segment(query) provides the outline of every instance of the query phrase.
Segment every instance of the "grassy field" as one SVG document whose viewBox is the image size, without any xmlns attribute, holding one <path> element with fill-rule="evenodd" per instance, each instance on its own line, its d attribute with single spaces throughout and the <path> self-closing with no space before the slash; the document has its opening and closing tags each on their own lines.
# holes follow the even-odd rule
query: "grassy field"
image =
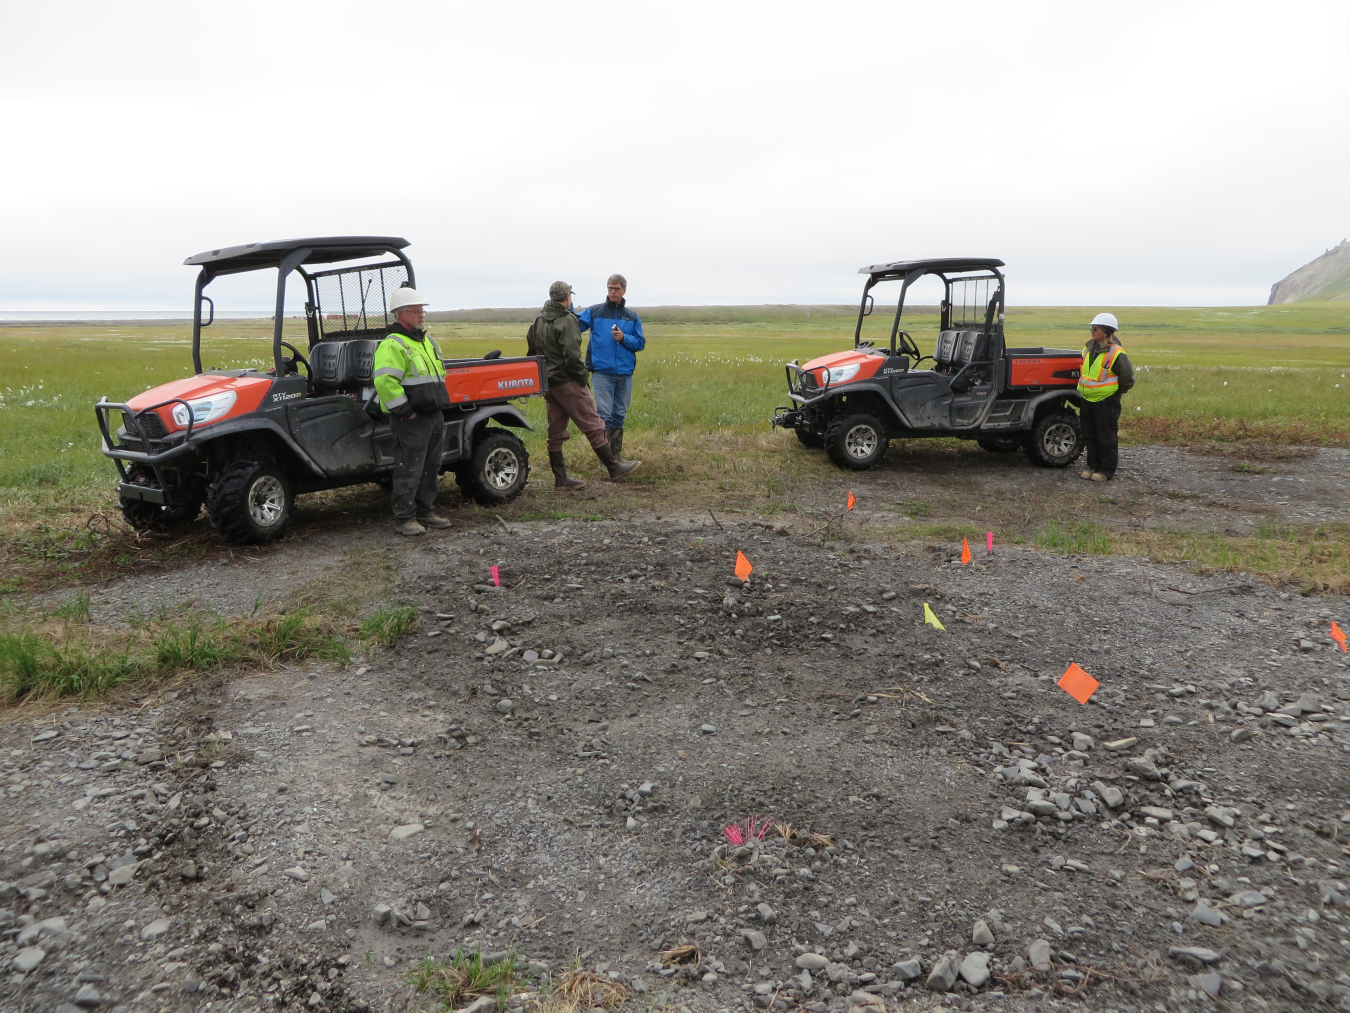
<svg viewBox="0 0 1350 1013">
<path fill-rule="evenodd" d="M 853 321 L 849 307 L 657 308 L 643 311 L 648 338 L 629 415 L 629 439 L 646 447 L 645 484 L 664 484 L 663 494 L 696 503 L 706 496 L 773 509 L 792 485 L 833 473 L 818 455 L 785 454 L 796 442 L 787 434 L 767 431 L 772 409 L 785 401 L 782 362 L 850 347 Z M 119 522 L 111 491 L 115 469 L 100 453 L 91 404 L 102 394 L 118 400 L 192 371 L 187 323 L 0 325 L 0 520 L 9 548 L 3 563 L 11 574 L 0 586 L 17 587 L 11 573 L 34 561 L 49 572 L 60 571 L 97 545 L 107 545 Z M 1334 303 L 1222 309 L 1118 308 L 1123 342 L 1141 374 L 1122 425 L 1125 442 L 1350 446 L 1350 304 Z M 497 347 L 507 354 L 522 354 L 528 311 L 476 312 L 436 321 L 431 326 L 447 355 L 476 356 Z M 1079 308 L 1016 308 L 1006 318 L 1009 344 L 1077 347 L 1083 341 L 1090 312 Z M 203 345 L 207 367 L 262 363 L 269 355 L 269 322 L 218 320 Z M 542 462 L 543 403 L 537 398 L 525 401 L 525 412 L 540 429 L 526 438 L 532 453 Z M 931 348 L 938 320 L 929 312 L 906 324 L 925 351 Z M 131 563 L 147 547 L 119 536 L 117 559 Z M 919 454 L 970 452 L 953 440 L 926 443 Z M 367 487 L 328 495 L 347 503 L 380 497 Z M 303 348 L 301 320 L 286 323 L 289 340 Z M 190 554 L 206 550 L 186 542 L 177 551 Z M 568 452 L 585 457 L 575 439 Z M 162 563 L 167 549 L 151 553 Z"/>
</svg>

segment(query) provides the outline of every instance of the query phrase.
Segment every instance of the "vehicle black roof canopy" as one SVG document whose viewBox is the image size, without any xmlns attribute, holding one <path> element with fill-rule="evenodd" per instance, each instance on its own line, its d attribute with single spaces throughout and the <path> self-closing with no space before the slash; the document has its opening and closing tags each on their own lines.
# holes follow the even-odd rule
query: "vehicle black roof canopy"
<svg viewBox="0 0 1350 1013">
<path fill-rule="evenodd" d="M 936 259 L 903 261 L 867 266 L 859 269 L 858 273 L 872 276 L 873 280 L 896 278 L 902 278 L 916 271 L 929 271 L 939 273 L 955 273 L 980 270 L 995 270 L 1005 265 L 1003 261 L 993 258 L 940 258 Z"/>
<path fill-rule="evenodd" d="M 410 246 L 409 241 L 400 237 L 348 236 L 344 237 L 318 237 L 250 244 L 212 250 L 189 257 L 183 262 L 187 266 L 201 266 L 206 273 L 213 276 L 279 267 L 284 259 L 297 250 L 310 249 L 301 264 L 326 264 L 387 254 Z"/>
</svg>

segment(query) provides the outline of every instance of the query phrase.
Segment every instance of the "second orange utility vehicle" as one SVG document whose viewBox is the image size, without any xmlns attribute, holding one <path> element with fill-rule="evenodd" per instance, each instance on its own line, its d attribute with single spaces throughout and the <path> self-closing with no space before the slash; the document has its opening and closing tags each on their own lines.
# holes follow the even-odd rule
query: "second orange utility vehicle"
<svg viewBox="0 0 1350 1013">
<path fill-rule="evenodd" d="M 790 406 L 778 407 L 772 425 L 793 429 L 803 446 L 822 447 L 836 465 L 860 471 L 880 462 L 891 438 L 952 437 L 975 440 L 989 452 L 1023 451 L 1038 466 L 1065 467 L 1077 460 L 1083 449 L 1076 388 L 1082 359 L 1078 350 L 1040 347 L 1006 347 L 1004 340 L 1004 280 L 999 259 L 968 258 L 906 261 L 863 267 L 859 273 L 867 276 L 856 324 L 853 349 L 786 366 Z M 944 287 L 933 354 L 923 355 L 911 334 L 903 328 L 907 294 L 917 281 L 934 276 Z M 888 344 L 863 338 L 864 323 L 872 313 L 877 286 L 898 288 Z"/>
</svg>

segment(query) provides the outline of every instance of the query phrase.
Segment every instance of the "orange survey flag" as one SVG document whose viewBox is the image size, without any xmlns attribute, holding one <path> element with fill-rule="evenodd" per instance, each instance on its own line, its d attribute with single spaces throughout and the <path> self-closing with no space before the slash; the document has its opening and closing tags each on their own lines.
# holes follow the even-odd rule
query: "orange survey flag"
<svg viewBox="0 0 1350 1013">
<path fill-rule="evenodd" d="M 1071 663 L 1068 668 L 1058 681 L 1058 685 L 1081 704 L 1085 705 L 1100 684 L 1076 663 Z"/>
<path fill-rule="evenodd" d="M 970 563 L 972 558 L 968 543 L 968 539 L 963 538 L 963 545 L 960 559 L 963 566 Z"/>
<path fill-rule="evenodd" d="M 748 579 L 753 569 L 752 565 L 744 555 L 742 551 L 738 550 L 734 572 L 736 577 L 743 582 Z"/>
<path fill-rule="evenodd" d="M 1331 621 L 1330 626 L 1330 635 L 1338 644 L 1343 652 L 1347 652 L 1347 637 L 1335 621 Z"/>
<path fill-rule="evenodd" d="M 846 503 L 846 510 L 851 511 L 854 507 L 856 500 L 853 492 L 849 490 Z"/>
</svg>

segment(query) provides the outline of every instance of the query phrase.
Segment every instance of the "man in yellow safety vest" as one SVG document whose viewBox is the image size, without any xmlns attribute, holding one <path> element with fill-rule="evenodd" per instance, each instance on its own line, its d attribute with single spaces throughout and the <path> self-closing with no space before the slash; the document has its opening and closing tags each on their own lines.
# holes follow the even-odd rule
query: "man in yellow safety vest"
<svg viewBox="0 0 1350 1013">
<path fill-rule="evenodd" d="M 413 288 L 406 286 L 395 291 L 388 304 L 397 320 L 375 351 L 373 359 L 373 383 L 383 411 L 389 414 L 395 443 L 395 462 L 392 477 L 392 505 L 396 532 L 407 536 L 424 534 L 428 528 L 449 528 L 452 522 L 434 508 L 443 453 L 444 409 L 451 407 L 445 383 L 445 370 L 437 344 L 423 328 L 425 302 Z"/>
<path fill-rule="evenodd" d="M 1118 426 L 1121 410 L 1121 396 L 1132 388 L 1135 382 L 1134 369 L 1116 337 L 1119 327 L 1117 319 L 1112 313 L 1099 313 L 1091 323 L 1091 337 L 1084 349 L 1077 391 L 1084 400 L 1080 413 L 1088 466 L 1081 473 L 1082 479 L 1103 482 L 1113 478 L 1118 466 Z"/>
</svg>

